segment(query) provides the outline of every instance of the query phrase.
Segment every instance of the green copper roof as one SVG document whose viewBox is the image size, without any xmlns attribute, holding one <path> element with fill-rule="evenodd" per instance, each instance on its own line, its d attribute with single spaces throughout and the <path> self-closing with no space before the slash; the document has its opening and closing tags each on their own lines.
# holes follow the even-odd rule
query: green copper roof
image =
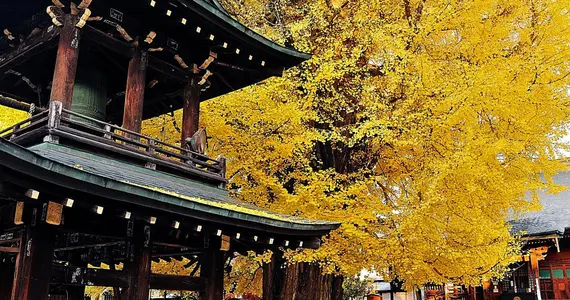
<svg viewBox="0 0 570 300">
<path fill-rule="evenodd" d="M 131 194 L 132 203 L 152 208 L 167 207 L 172 207 L 175 213 L 191 212 L 193 217 L 197 213 L 212 214 L 230 219 L 236 219 L 268 227 L 284 228 L 309 234 L 313 231 L 323 232 L 335 229 L 341 224 L 331 222 L 305 219 L 271 212 L 237 200 L 229 196 L 227 190 L 131 164 L 56 144 L 44 143 L 36 145 L 26 149 L 0 138 L 0 165 L 10 168 L 14 159 L 29 164 L 33 167 L 50 171 L 50 175 L 39 179 L 57 182 L 60 178 L 69 177 L 90 184 L 103 187 L 108 191 L 113 191 Z M 29 175 L 35 176 L 44 172 L 36 171 L 32 174 L 28 171 Z"/>
</svg>

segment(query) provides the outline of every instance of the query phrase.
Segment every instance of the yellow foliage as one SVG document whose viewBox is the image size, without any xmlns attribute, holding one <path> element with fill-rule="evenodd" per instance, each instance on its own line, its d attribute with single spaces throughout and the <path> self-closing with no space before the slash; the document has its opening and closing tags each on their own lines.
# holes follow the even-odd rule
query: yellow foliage
<svg viewBox="0 0 570 300">
<path fill-rule="evenodd" d="M 0 106 L 0 130 L 6 128 L 19 122 L 22 121 L 28 117 L 27 113 L 22 111 L 17 110 L 4 106 Z"/>
<path fill-rule="evenodd" d="M 308 62 L 286 72 L 282 78 L 273 78 L 255 86 L 203 103 L 201 123 L 211 136 L 209 155 L 223 154 L 228 157 L 230 186 L 238 197 L 247 202 L 282 213 L 343 222 L 341 228 L 328 236 L 320 250 L 287 253 L 290 260 L 319 261 L 327 271 L 350 275 L 358 273 L 362 268 L 374 269 L 387 276 L 398 276 L 409 284 L 432 282 L 478 283 L 481 278 L 499 275 L 518 253 L 517 239 L 510 234 L 508 220 L 528 211 L 540 209 L 537 191 L 560 191 L 549 179 L 564 166 L 555 159 L 569 118 L 570 72 L 570 13 L 566 0 L 477 0 L 473 1 L 373 0 L 290 1 L 282 0 L 226 0 L 222 3 L 242 22 L 280 43 L 288 43 L 314 55 Z M 180 123 L 180 111 L 173 116 L 163 116 L 145 123 L 146 132 L 161 139 L 177 143 L 180 135 L 172 125 L 173 119 Z M 19 117 L 0 106 L 0 126 L 14 123 Z"/>
<path fill-rule="evenodd" d="M 315 1 L 255 0 L 221 1 L 236 18 L 280 43 L 291 43 L 298 49 L 314 54 L 312 59 L 278 77 L 202 104 L 202 121 L 210 136 L 210 155 L 224 154 L 229 160 L 230 187 L 245 201 L 283 213 L 343 222 L 342 227 L 327 237 L 321 250 L 289 253 L 291 259 L 320 262 L 328 271 L 352 275 L 364 268 L 374 269 L 389 276 L 397 275 L 412 285 L 428 281 L 475 283 L 482 278 L 500 274 L 516 255 L 518 247 L 516 239 L 510 235 L 508 220 L 540 207 L 537 190 L 559 191 L 560 187 L 553 186 L 549 178 L 563 167 L 556 158 L 569 116 L 570 48 L 569 12 L 566 1 L 534 0 L 422 1 L 367 0 Z M 147 132 L 176 143 L 179 135 L 171 125 L 173 117 L 164 116 L 147 123 Z M 180 111 L 173 118 L 180 123 Z"/>
<path fill-rule="evenodd" d="M 232 291 L 232 295 L 238 297 L 248 293 L 255 295 L 261 295 L 262 293 L 263 282 L 262 275 L 263 277 L 262 267 L 264 263 L 268 263 L 270 261 L 273 254 L 271 251 L 267 251 L 260 255 L 256 255 L 254 251 L 249 251 L 247 256 L 238 255 L 231 261 L 232 271 L 226 276 L 225 283 L 226 287 L 225 288 L 226 291 Z"/>
</svg>

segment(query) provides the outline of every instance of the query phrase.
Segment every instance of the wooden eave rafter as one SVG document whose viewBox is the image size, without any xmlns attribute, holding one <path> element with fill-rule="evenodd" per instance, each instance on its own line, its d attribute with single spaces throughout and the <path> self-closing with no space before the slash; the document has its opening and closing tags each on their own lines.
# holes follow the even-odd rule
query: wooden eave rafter
<svg viewBox="0 0 570 300">
<path fill-rule="evenodd" d="M 129 274 L 125 271 L 110 270 L 68 266 L 59 266 L 55 265 L 53 271 L 53 276 L 55 280 L 50 284 L 71 285 L 96 286 L 110 286 L 124 288 L 129 288 Z M 150 285 L 151 289 L 172 290 L 201 291 L 206 287 L 206 282 L 204 278 L 187 276 L 152 274 L 150 276 Z"/>
<path fill-rule="evenodd" d="M 94 42 L 125 57 L 130 57 L 132 54 L 133 48 L 130 43 L 117 39 L 98 29 L 89 25 L 85 27 L 83 34 L 85 38 Z M 189 73 L 178 67 L 159 58 L 151 54 L 149 56 L 149 68 L 153 69 L 172 78 L 182 82 L 185 82 L 189 80 Z"/>
<path fill-rule="evenodd" d="M 212 24 L 222 29 L 236 39 L 245 44 L 274 56 L 292 61 L 296 64 L 308 59 L 312 56 L 306 53 L 300 52 L 294 49 L 283 47 L 256 33 L 242 24 L 230 17 L 226 12 L 221 10 L 202 0 L 189 1 L 187 0 L 177 0 L 178 3 L 198 14 Z"/>
<path fill-rule="evenodd" d="M 53 48 L 57 45 L 57 41 L 56 37 L 58 37 L 60 32 L 60 28 L 55 26 L 49 26 L 21 43 L 11 51 L 0 56 L 0 74 L 4 74 L 5 72 L 22 64 L 35 55 Z"/>
</svg>

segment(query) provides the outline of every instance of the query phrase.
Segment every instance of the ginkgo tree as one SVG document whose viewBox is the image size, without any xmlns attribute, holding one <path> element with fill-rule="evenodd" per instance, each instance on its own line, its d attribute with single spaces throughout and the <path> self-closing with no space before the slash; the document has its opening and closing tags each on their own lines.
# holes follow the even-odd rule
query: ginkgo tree
<svg viewBox="0 0 570 300">
<path fill-rule="evenodd" d="M 210 136 L 208 155 L 224 154 L 228 159 L 229 188 L 242 200 L 283 213 L 342 222 L 342 226 L 325 238 L 322 247 L 316 251 L 290 252 L 285 255 L 293 262 L 316 262 L 324 273 L 351 276 L 365 268 L 374 270 L 389 278 L 397 277 L 410 285 L 432 282 L 480 283 L 481 278 L 501 275 L 509 263 L 517 259 L 519 249 L 516 237 L 511 234 L 508 220 L 540 207 L 537 191 L 556 192 L 563 188 L 552 184 L 551 176 L 564 167 L 557 159 L 570 111 L 570 12 L 566 0 L 476 0 L 472 1 L 378 0 L 220 0 L 229 13 L 253 29 L 279 42 L 313 54 L 312 58 L 298 67 L 286 71 L 282 76 L 201 104 L 201 122 Z M 180 136 L 172 122 L 173 118 L 180 123 L 179 111 L 172 116 L 162 116 L 145 123 L 145 133 L 176 143 Z M 237 270 L 259 275 L 257 259 L 249 266 L 240 259 Z M 259 286 L 248 281 L 246 289 Z"/>
<path fill-rule="evenodd" d="M 389 277 L 397 276 L 410 284 L 433 282 L 477 283 L 484 277 L 498 276 L 517 257 L 518 245 L 515 237 L 511 235 L 508 220 L 540 207 L 537 190 L 555 192 L 562 188 L 552 184 L 549 177 L 563 168 L 556 157 L 569 115 L 570 52 L 569 9 L 566 1 L 536 0 L 488 0 L 470 1 L 376 0 L 243 0 L 221 2 L 231 14 L 257 31 L 279 42 L 313 54 L 311 59 L 299 67 L 287 71 L 283 76 L 202 104 L 202 124 L 210 135 L 209 152 L 229 157 L 229 178 L 237 196 L 246 201 L 284 213 L 343 222 L 341 228 L 328 236 L 320 250 L 288 254 L 292 260 L 319 262 L 324 271 L 348 275 L 356 274 L 364 268 L 373 269 Z M 167 117 L 148 124 L 148 132 L 156 135 L 165 124 L 166 137 L 175 142 L 177 136 Z"/>
</svg>

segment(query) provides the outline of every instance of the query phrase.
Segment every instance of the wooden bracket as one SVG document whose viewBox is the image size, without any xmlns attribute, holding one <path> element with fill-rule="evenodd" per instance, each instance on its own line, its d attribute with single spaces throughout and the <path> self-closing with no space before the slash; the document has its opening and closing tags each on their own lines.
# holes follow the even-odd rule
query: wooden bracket
<svg viewBox="0 0 570 300">
<path fill-rule="evenodd" d="M 49 201 L 48 203 L 44 203 L 43 205 L 42 214 L 42 221 L 44 221 L 48 224 L 53 225 L 57 225 L 55 226 L 61 225 L 62 220 L 63 206 L 62 204 L 54 202 Z"/>
<path fill-rule="evenodd" d="M 547 255 L 548 249 L 551 246 L 543 246 L 539 247 L 530 249 L 530 260 L 532 269 L 536 272 L 538 272 L 539 268 L 539 261 L 545 260 L 545 259 Z"/>
<path fill-rule="evenodd" d="M 48 6 L 46 9 L 46 13 L 50 16 L 53 24 L 59 27 L 62 27 L 64 22 L 63 18 L 65 14 L 62 9 L 58 6 Z"/>
<path fill-rule="evenodd" d="M 66 6 L 59 0 L 52 0 L 52 3 L 56 6 L 60 8 L 62 8 Z"/>
<path fill-rule="evenodd" d="M 84 9 L 88 8 L 92 1 L 93 0 L 82 0 L 82 1 L 78 6 L 79 9 Z"/>
<path fill-rule="evenodd" d="M 23 216 L 24 214 L 24 202 L 17 202 L 15 210 L 14 219 L 14 224 L 16 225 L 20 225 L 24 224 Z"/>
<path fill-rule="evenodd" d="M 221 238 L 221 245 L 220 250 L 225 251 L 229 251 L 230 247 L 230 236 L 226 235 L 222 235 Z"/>
</svg>

